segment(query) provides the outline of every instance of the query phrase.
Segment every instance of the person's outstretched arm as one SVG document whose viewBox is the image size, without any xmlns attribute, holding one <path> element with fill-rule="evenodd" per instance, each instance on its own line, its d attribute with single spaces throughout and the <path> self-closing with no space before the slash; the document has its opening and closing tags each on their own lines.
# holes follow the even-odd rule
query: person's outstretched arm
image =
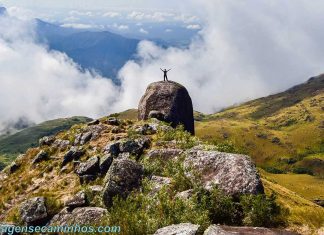
<svg viewBox="0 0 324 235">
<path fill-rule="evenodd" d="M 162 71 L 163 71 L 161 68 L 159 69 Z"/>
<path fill-rule="evenodd" d="M 166 71 L 168 71 L 172 70 L 170 69 L 168 70 Z"/>
</svg>

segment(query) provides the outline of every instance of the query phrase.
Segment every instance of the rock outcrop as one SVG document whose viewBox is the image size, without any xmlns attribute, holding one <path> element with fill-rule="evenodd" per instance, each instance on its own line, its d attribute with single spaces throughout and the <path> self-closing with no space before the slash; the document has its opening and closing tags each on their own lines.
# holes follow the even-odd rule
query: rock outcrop
<svg viewBox="0 0 324 235">
<path fill-rule="evenodd" d="M 108 172 L 104 181 L 103 200 L 104 204 L 109 208 L 112 204 L 113 197 L 118 195 L 124 198 L 127 197 L 130 192 L 134 189 L 139 187 L 141 183 L 143 172 L 143 167 L 138 163 L 134 161 L 124 158 L 114 160 Z"/>
<path fill-rule="evenodd" d="M 297 235 L 297 233 L 292 232 L 284 230 L 277 229 L 273 229 L 258 227 L 235 227 L 227 226 L 211 225 L 205 230 L 204 235 L 238 235 L 236 234 L 245 235 L 255 235 L 259 234 L 268 235 Z"/>
<path fill-rule="evenodd" d="M 138 119 L 141 120 L 145 120 L 149 118 L 154 118 L 171 123 L 172 126 L 175 127 L 180 124 L 184 124 L 184 129 L 193 134 L 194 134 L 194 127 L 193 108 L 191 99 L 188 92 L 185 87 L 175 82 L 156 82 L 149 85 L 143 97 L 141 98 L 138 109 L 139 110 Z"/>
<path fill-rule="evenodd" d="M 198 225 L 193 224 L 189 223 L 179 223 L 181 224 L 172 225 L 158 229 L 154 234 L 155 235 L 196 235 L 198 230 L 200 226 Z"/>
<path fill-rule="evenodd" d="M 107 210 L 103 208 L 97 207 L 78 207 L 71 211 L 68 210 L 68 208 L 64 208 L 63 210 L 53 217 L 49 223 L 49 226 L 61 226 L 74 224 L 83 225 L 87 225 L 92 224 L 99 223 L 102 218 L 107 215 Z"/>
<path fill-rule="evenodd" d="M 20 207 L 20 215 L 21 219 L 25 224 L 32 225 L 38 225 L 44 222 L 44 221 L 48 216 L 48 214 L 45 202 L 45 198 L 43 197 L 36 197 L 27 200 L 22 203 Z"/>
<path fill-rule="evenodd" d="M 214 151 L 194 150 L 190 150 L 186 152 L 187 157 L 184 162 L 184 166 L 187 172 L 186 174 L 193 180 L 195 180 L 191 171 L 198 172 L 203 184 L 206 189 L 211 189 L 212 185 L 217 185 L 223 192 L 229 195 L 254 194 L 263 193 L 264 191 L 263 186 L 256 168 L 249 156 L 238 154 L 234 154 Z"/>
</svg>

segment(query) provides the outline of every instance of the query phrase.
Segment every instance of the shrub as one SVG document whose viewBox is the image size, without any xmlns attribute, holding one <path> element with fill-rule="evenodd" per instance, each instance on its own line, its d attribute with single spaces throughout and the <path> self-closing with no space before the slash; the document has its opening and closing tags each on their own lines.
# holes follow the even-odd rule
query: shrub
<svg viewBox="0 0 324 235">
<path fill-rule="evenodd" d="M 153 234 L 157 229 L 168 225 L 181 223 L 184 222 L 189 222 L 202 225 L 201 230 L 205 229 L 210 224 L 207 211 L 203 211 L 195 205 L 177 198 L 174 198 L 172 194 L 163 188 L 155 197 L 153 197 L 145 193 L 133 193 L 125 200 L 118 197 L 114 199 L 113 205 L 110 209 L 110 215 L 108 219 L 110 224 L 118 224 L 122 229 L 121 234 L 132 234 L 136 235 L 149 234 Z"/>
<path fill-rule="evenodd" d="M 296 174 L 305 174 L 312 175 L 314 174 L 311 169 L 310 169 L 303 167 L 297 167 L 293 169 L 292 172 Z"/>
<path fill-rule="evenodd" d="M 240 203 L 243 209 L 244 216 L 243 223 L 244 225 L 251 226 L 276 227 L 285 223 L 284 217 L 288 212 L 282 209 L 276 202 L 276 196 L 273 194 L 269 197 L 259 194 L 261 195 L 246 195 L 241 197 L 241 201 Z"/>
<path fill-rule="evenodd" d="M 173 128 L 165 130 L 162 130 L 160 127 L 157 134 L 157 140 L 160 141 L 172 141 L 174 140 L 179 148 L 184 149 L 188 149 L 198 144 L 198 142 L 197 138 L 193 136 L 188 132 L 184 130 L 184 126 L 182 125 L 180 125 L 175 128 L 176 129 Z"/>
<path fill-rule="evenodd" d="M 286 173 L 282 170 L 274 167 L 264 167 L 263 169 L 268 172 L 274 174 L 283 174 Z"/>
<path fill-rule="evenodd" d="M 208 191 L 202 188 L 198 188 L 194 197 L 193 196 L 194 203 L 198 205 L 204 209 L 208 211 L 208 215 L 211 222 L 215 224 L 239 225 L 241 225 L 242 217 L 242 213 L 241 208 L 239 203 L 234 201 L 233 198 L 222 193 L 217 187 L 213 187 L 211 191 Z"/>
</svg>

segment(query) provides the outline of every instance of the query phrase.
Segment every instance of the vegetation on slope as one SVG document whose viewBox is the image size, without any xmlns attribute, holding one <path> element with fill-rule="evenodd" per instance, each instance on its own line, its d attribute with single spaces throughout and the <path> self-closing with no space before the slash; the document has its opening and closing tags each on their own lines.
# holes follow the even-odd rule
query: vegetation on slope
<svg viewBox="0 0 324 235">
<path fill-rule="evenodd" d="M 35 126 L 24 129 L 14 134 L 7 136 L 0 136 L 0 169 L 5 165 L 13 160 L 18 154 L 23 153 L 29 148 L 38 146 L 38 141 L 41 137 L 45 136 L 54 135 L 63 130 L 67 130 L 72 126 L 76 124 L 83 123 L 90 121 L 92 119 L 85 117 L 72 117 L 70 118 L 62 118 L 44 122 Z"/>
<path fill-rule="evenodd" d="M 311 79 L 305 83 L 290 89 L 285 92 L 252 101 L 239 106 L 230 108 L 218 113 L 211 115 L 206 115 L 202 121 L 196 122 L 196 132 L 197 136 L 206 141 L 213 143 L 218 143 L 229 142 L 251 156 L 255 161 L 257 165 L 273 173 L 283 173 L 290 172 L 314 175 L 324 178 L 324 163 L 323 159 L 324 149 L 323 131 L 324 125 L 323 121 L 324 99 L 324 75 L 322 75 Z"/>
</svg>

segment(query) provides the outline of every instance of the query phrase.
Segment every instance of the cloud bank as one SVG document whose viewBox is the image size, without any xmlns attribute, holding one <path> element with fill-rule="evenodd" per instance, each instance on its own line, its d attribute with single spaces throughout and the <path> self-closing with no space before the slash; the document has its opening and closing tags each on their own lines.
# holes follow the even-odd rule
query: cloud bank
<svg viewBox="0 0 324 235">
<path fill-rule="evenodd" d="M 6 124 L 13 122 L 22 118 L 26 118 L 34 122 L 40 122 L 49 119 L 77 115 L 84 115 L 92 117 L 103 115 L 112 110 L 112 106 L 118 96 L 118 89 L 113 85 L 111 81 L 89 71 L 81 72 L 77 65 L 64 54 L 57 52 L 49 51 L 43 46 L 35 43 L 33 31 L 34 27 L 32 22 L 25 22 L 8 17 L 0 17 L 0 28 L 5 30 L 0 30 L 0 122 L 0 130 L 5 128 Z"/>
<path fill-rule="evenodd" d="M 204 13 L 204 27 L 200 33 L 200 37 L 193 41 L 188 49 L 169 48 L 165 49 L 160 48 L 150 42 L 142 42 L 139 48 L 139 55 L 142 60 L 138 63 L 132 61 L 128 62 L 120 72 L 124 92 L 120 104 L 121 108 L 136 106 L 136 102 L 144 91 L 147 84 L 160 79 L 159 67 L 172 68 L 169 75 L 170 79 L 184 84 L 193 98 L 194 108 L 200 111 L 211 113 L 227 106 L 283 90 L 301 82 L 312 76 L 323 72 L 324 47 L 323 40 L 324 34 L 322 30 L 324 3 L 317 1 L 261 1 L 249 0 L 241 2 L 233 0 L 224 1 L 210 0 L 201 0 L 191 3 Z"/>
<path fill-rule="evenodd" d="M 317 1 L 259 1 L 249 0 L 242 2 L 231 0 L 226 1 L 208 0 L 191 1 L 193 8 L 201 10 L 202 28 L 199 35 L 186 49 L 174 48 L 163 49 L 148 41 L 141 42 L 138 49 L 139 62 L 128 61 L 118 74 L 122 87 L 115 87 L 109 80 L 91 72 L 80 72 L 79 67 L 64 54 L 47 50 L 45 46 L 35 43 L 32 23 L 20 21 L 10 18 L 0 17 L 0 34 L 0 126 L 9 121 L 24 117 L 36 122 L 54 118 L 75 115 L 84 115 L 92 117 L 136 107 L 139 99 L 150 82 L 161 80 L 160 67 L 171 68 L 169 78 L 185 85 L 188 89 L 196 110 L 211 113 L 224 107 L 285 89 L 323 71 L 322 61 L 324 61 L 323 45 L 324 33 L 322 29 L 324 3 Z"/>
</svg>

